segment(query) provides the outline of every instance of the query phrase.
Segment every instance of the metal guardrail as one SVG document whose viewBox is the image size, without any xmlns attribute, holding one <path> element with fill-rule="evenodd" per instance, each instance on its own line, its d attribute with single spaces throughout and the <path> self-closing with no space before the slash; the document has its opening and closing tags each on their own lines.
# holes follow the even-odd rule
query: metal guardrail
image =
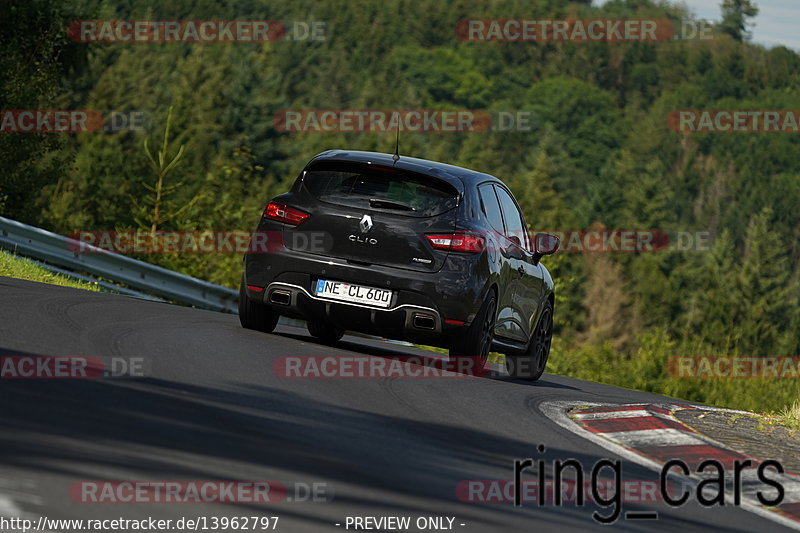
<svg viewBox="0 0 800 533">
<path fill-rule="evenodd" d="M 82 243 L 76 240 L 0 216 L 0 246 L 29 257 L 71 270 L 84 272 L 121 283 L 126 285 L 173 301 L 211 310 L 237 313 L 238 291 L 188 276 L 154 265 Z M 92 253 L 76 253 L 82 249 Z"/>
</svg>

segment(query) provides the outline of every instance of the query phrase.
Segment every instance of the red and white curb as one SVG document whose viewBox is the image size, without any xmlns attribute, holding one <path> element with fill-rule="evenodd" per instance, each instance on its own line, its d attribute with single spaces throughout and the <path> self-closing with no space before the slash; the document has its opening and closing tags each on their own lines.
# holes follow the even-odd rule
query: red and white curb
<svg viewBox="0 0 800 533">
<path fill-rule="evenodd" d="M 764 460 L 738 453 L 687 426 L 672 415 L 675 411 L 683 409 L 698 409 L 713 411 L 742 412 L 684 404 L 603 404 L 574 401 L 551 401 L 540 404 L 539 408 L 545 416 L 567 430 L 589 440 L 623 458 L 659 472 L 667 461 L 674 459 L 681 460 L 689 467 L 691 474 L 687 476 L 677 473 L 677 469 L 670 470 L 668 478 L 678 482 L 695 484 L 715 476 L 696 472 L 697 466 L 706 459 L 718 460 L 725 468 L 726 502 L 733 501 L 733 463 L 749 460 L 756 466 Z M 773 470 L 769 470 L 769 478 L 781 483 L 785 492 L 783 502 L 777 507 L 765 507 L 756 497 L 757 489 L 772 498 L 774 494 L 766 493 L 770 488 L 757 479 L 755 466 L 741 471 L 741 508 L 800 532 L 800 476 L 790 473 L 779 474 Z"/>
</svg>

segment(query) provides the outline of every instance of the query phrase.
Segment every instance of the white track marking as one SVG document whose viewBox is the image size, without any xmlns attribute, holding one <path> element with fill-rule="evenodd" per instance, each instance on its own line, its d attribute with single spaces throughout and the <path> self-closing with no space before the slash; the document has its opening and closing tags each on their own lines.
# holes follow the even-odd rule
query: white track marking
<svg viewBox="0 0 800 533">
<path fill-rule="evenodd" d="M 575 419 L 586 420 L 595 420 L 619 418 L 628 418 L 647 417 L 652 415 L 647 410 L 640 410 L 620 411 L 614 412 L 608 412 L 588 413 L 578 414 L 574 416 Z"/>
<path fill-rule="evenodd" d="M 656 429 L 625 431 L 598 433 L 606 438 L 617 442 L 623 445 L 632 447 L 643 446 L 672 446 L 695 445 L 704 445 L 708 443 L 698 436 L 678 429 L 670 428 Z"/>
</svg>

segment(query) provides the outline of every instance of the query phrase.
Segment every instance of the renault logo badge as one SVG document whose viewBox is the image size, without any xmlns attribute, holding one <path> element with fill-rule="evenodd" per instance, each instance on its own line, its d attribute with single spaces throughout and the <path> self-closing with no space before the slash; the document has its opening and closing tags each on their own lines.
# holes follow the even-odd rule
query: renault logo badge
<svg viewBox="0 0 800 533">
<path fill-rule="evenodd" d="M 373 226 L 373 222 L 370 215 L 365 214 L 360 221 L 359 225 L 362 233 L 368 232 Z"/>
</svg>

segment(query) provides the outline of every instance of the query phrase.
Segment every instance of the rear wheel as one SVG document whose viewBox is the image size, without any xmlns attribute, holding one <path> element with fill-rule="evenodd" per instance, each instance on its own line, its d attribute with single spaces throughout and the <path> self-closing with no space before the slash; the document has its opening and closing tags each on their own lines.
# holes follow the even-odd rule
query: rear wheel
<svg viewBox="0 0 800 533">
<path fill-rule="evenodd" d="M 450 361 L 457 365 L 456 371 L 464 371 L 476 375 L 482 373 L 490 351 L 493 339 L 497 312 L 496 297 L 491 290 L 481 308 L 464 335 L 455 340 L 449 351 Z"/>
<path fill-rule="evenodd" d="M 339 340 L 343 337 L 345 331 L 337 328 L 328 323 L 320 322 L 315 322 L 309 321 L 307 324 L 307 328 L 310 334 L 315 337 L 326 342 L 335 342 Z"/>
<path fill-rule="evenodd" d="M 240 285 L 238 309 L 240 322 L 243 328 L 270 333 L 275 329 L 280 315 L 267 305 L 259 302 L 254 302 L 248 297 L 244 283 L 243 281 Z"/>
<path fill-rule="evenodd" d="M 512 377 L 534 381 L 539 379 L 544 372 L 549 355 L 552 339 L 553 307 L 548 299 L 540 316 L 537 326 L 526 353 L 519 356 L 506 355 L 506 369 Z"/>
</svg>

